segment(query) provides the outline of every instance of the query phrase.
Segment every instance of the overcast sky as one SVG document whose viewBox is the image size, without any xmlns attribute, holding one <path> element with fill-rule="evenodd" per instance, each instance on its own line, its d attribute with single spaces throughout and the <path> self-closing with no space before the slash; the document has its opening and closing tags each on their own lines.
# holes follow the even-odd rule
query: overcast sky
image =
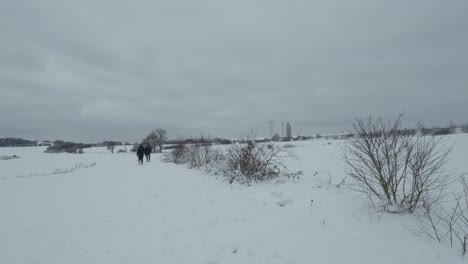
<svg viewBox="0 0 468 264">
<path fill-rule="evenodd" d="M 468 122 L 468 1 L 464 0 L 302 0 L 210 0 L 149 1 L 83 0 L 76 1 L 58 0 L 0 0 L 0 137 L 21 137 L 31 139 L 59 139 L 89 142 L 108 140 L 139 141 L 155 128 L 166 128 L 169 137 L 205 135 L 227 137 L 243 136 L 252 130 L 261 136 L 269 136 L 268 120 L 275 121 L 275 131 L 281 133 L 281 122 L 290 121 L 294 134 L 339 132 L 351 127 L 354 118 L 375 115 L 392 118 L 404 110 L 407 124 L 421 119 L 427 126 Z"/>
</svg>

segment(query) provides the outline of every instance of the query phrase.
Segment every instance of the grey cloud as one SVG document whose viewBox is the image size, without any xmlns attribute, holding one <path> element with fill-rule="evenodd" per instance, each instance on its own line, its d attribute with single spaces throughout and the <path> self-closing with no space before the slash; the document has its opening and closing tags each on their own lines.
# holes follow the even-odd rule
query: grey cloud
<svg viewBox="0 0 468 264">
<path fill-rule="evenodd" d="M 165 127 L 172 136 L 204 133 L 214 136 L 239 136 L 253 130 L 263 135 L 268 135 L 268 120 L 275 120 L 278 128 L 281 121 L 290 121 L 296 134 L 338 132 L 349 127 L 356 116 L 379 115 L 390 118 L 405 110 L 409 123 L 421 120 L 430 125 L 446 125 L 450 120 L 466 124 L 467 77 L 468 65 L 467 2 L 462 0 L 436 1 L 345 0 L 329 1 L 136 1 L 6 1 L 0 2 L 0 123 L 0 137 L 9 136 L 56 138 L 92 141 L 108 139 L 139 140 L 155 127 Z"/>
</svg>

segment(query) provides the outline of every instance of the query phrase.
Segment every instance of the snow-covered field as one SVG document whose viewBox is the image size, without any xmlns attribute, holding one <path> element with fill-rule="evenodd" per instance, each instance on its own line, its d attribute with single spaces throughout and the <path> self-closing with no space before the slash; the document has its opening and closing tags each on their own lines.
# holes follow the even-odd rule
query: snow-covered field
<svg viewBox="0 0 468 264">
<path fill-rule="evenodd" d="M 418 264 L 441 263 L 454 264 L 467 262 L 456 249 L 412 234 L 404 227 L 418 224 L 413 216 L 378 213 L 369 208 L 364 199 L 349 189 L 335 187 L 345 176 L 339 161 L 339 141 L 317 141 L 295 142 L 294 152 L 300 157 L 300 161 L 287 161 L 292 171 L 301 170 L 305 173 L 300 180 L 262 183 L 251 187 L 229 183 L 199 171 L 172 164 L 162 163 L 159 155 L 153 155 L 151 162 L 138 167 L 134 154 L 111 154 L 105 149 L 88 149 L 85 154 L 45 154 L 44 147 L 26 148 L 0 148 L 0 156 L 19 155 L 20 159 L 0 160 L 0 263 L 101 263 L 211 263 L 358 263 L 380 264 L 407 263 Z M 455 145 L 449 167 L 460 172 L 468 172 L 468 134 L 450 136 Z M 328 172 L 332 178 L 330 186 Z"/>
</svg>

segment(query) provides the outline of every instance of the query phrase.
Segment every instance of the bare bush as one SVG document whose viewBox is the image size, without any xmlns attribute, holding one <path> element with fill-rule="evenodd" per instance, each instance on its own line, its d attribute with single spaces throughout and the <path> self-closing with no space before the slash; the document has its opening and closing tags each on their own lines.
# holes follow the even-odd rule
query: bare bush
<svg viewBox="0 0 468 264">
<path fill-rule="evenodd" d="M 211 163 L 216 161 L 223 160 L 224 158 L 223 154 L 219 151 L 213 148 L 211 144 L 202 144 L 198 145 L 191 145 L 187 148 L 188 160 L 188 164 L 190 168 L 200 168 L 205 166 Z"/>
<path fill-rule="evenodd" d="M 163 154 L 163 161 L 166 162 L 171 162 L 177 164 L 184 164 L 185 162 L 186 145 L 182 144 L 177 144 L 171 151 Z"/>
<path fill-rule="evenodd" d="M 223 154 L 219 151 L 213 148 L 211 144 L 177 144 L 172 151 L 164 155 L 164 161 L 168 162 L 172 162 L 178 164 L 187 164 L 191 168 L 200 168 L 205 166 L 210 163 L 224 159 Z"/>
<path fill-rule="evenodd" d="M 280 146 L 273 144 L 257 143 L 252 140 L 245 141 L 247 142 L 234 144 L 227 150 L 225 166 L 222 169 L 222 173 L 230 178 L 231 182 L 235 180 L 246 183 L 249 183 L 253 181 L 261 181 L 271 179 L 283 175 L 289 177 L 299 177 L 303 172 L 290 173 L 285 163 L 286 159 L 297 158 L 291 152 Z"/>
<path fill-rule="evenodd" d="M 458 247 L 462 255 L 466 255 L 467 250 L 468 228 L 468 184 L 465 178 L 461 177 L 458 185 L 463 187 L 460 192 L 451 194 L 450 199 L 444 199 L 444 201 L 430 205 L 424 204 L 424 210 L 422 216 L 418 216 L 419 224 L 418 228 L 408 228 L 413 234 L 426 236 L 441 243 L 448 243 L 453 247 Z"/>
<path fill-rule="evenodd" d="M 210 143 L 186 144 L 180 144 L 174 147 L 172 151 L 163 155 L 164 162 L 173 162 L 177 164 L 186 164 L 190 168 L 202 168 L 213 174 L 227 177 L 231 183 L 235 181 L 243 183 L 249 183 L 253 181 L 260 181 L 274 178 L 283 175 L 292 178 L 298 178 L 303 172 L 290 173 L 285 164 L 285 160 L 289 158 L 296 158 L 292 153 L 285 148 L 273 144 L 259 143 L 249 137 L 247 140 L 243 140 L 239 143 L 232 144 L 223 151 L 215 147 Z"/>
<path fill-rule="evenodd" d="M 425 136 L 416 132 L 421 127 L 421 123 L 410 133 L 403 129 L 401 120 L 403 115 L 401 113 L 396 120 L 386 122 L 379 118 L 370 117 L 365 121 L 357 119 L 352 132 L 357 136 L 345 139 L 345 145 L 343 149 L 343 160 L 346 166 L 346 172 L 355 181 L 354 189 L 369 194 L 371 199 L 376 198 L 388 205 L 396 207 L 395 212 L 412 212 L 424 202 L 429 206 L 439 199 L 452 175 L 444 169 L 445 164 L 452 149 L 452 145 L 447 145 L 444 137 Z"/>
</svg>

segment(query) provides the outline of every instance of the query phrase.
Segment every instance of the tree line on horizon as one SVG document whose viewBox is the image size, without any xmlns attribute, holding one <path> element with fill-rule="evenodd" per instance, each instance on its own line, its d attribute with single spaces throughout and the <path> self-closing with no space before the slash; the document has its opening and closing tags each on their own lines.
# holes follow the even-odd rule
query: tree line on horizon
<svg viewBox="0 0 468 264">
<path fill-rule="evenodd" d="M 93 147 L 107 147 L 113 153 L 114 147 L 120 145 L 133 146 L 132 150 L 140 144 L 150 144 L 154 152 L 162 152 L 163 149 L 170 149 L 179 144 L 213 144 L 218 145 L 231 144 L 235 141 L 238 142 L 243 140 L 235 140 L 217 137 L 213 138 L 203 136 L 186 138 L 169 139 L 166 130 L 158 128 L 153 130 L 140 142 L 133 143 L 118 141 L 107 140 L 99 143 L 80 143 L 60 140 L 50 141 L 45 141 L 29 140 L 13 137 L 0 138 L 0 147 L 20 147 L 43 146 L 48 146 L 45 152 L 50 153 L 80 153 L 81 149 Z M 255 139 L 259 142 L 266 141 L 288 141 L 307 140 L 319 138 L 323 138 L 331 140 L 348 138 L 354 136 L 353 134 L 339 135 L 329 135 L 323 136 L 319 134 L 311 136 L 292 136 L 292 129 L 289 121 L 286 125 L 286 137 L 281 137 L 276 133 L 270 138 L 263 138 Z M 420 132 L 424 135 L 447 135 L 459 132 L 468 133 L 468 124 L 457 126 L 452 124 L 448 127 L 421 127 Z M 412 129 L 402 129 L 401 133 L 413 134 L 417 132 Z"/>
</svg>

